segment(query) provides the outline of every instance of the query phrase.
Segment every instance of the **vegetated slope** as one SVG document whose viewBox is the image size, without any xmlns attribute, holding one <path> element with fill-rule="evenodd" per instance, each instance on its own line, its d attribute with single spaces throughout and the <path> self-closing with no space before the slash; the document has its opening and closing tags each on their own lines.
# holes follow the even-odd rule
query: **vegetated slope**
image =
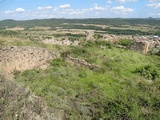
<svg viewBox="0 0 160 120">
<path fill-rule="evenodd" d="M 36 96 L 27 88 L 26 88 L 22 85 L 16 83 L 5 78 L 0 74 L 0 120 L 40 120 L 63 120 L 64 114 L 63 110 L 58 110 L 52 111 L 47 107 L 45 103 L 41 98 Z"/>
<path fill-rule="evenodd" d="M 13 46 L 11 47 L 6 47 L 2 49 L 0 49 L 0 120 L 16 119 L 16 120 L 20 119 L 29 120 L 33 119 L 38 120 L 45 120 L 43 119 L 52 120 L 58 120 L 56 119 L 62 120 L 64 116 L 63 111 L 64 110 L 53 109 L 55 110 L 51 112 L 45 103 L 41 98 L 36 96 L 31 92 L 30 92 L 29 88 L 26 88 L 22 85 L 16 83 L 12 81 L 8 80 L 11 76 L 11 73 L 15 71 L 13 70 L 18 70 L 22 71 L 28 69 L 32 69 L 36 67 L 41 68 L 45 68 L 48 66 L 48 62 L 46 61 L 59 57 L 59 53 L 55 53 L 43 48 L 38 47 L 34 47 L 24 46 L 26 47 L 18 46 Z"/>
<path fill-rule="evenodd" d="M 160 81 L 159 74 L 160 66 L 159 62 L 160 58 L 159 56 L 149 55 L 145 55 L 128 50 L 114 47 L 113 45 L 107 42 L 102 42 L 89 42 L 85 43 L 78 47 L 71 47 L 71 50 L 65 51 L 62 54 L 62 58 L 56 59 L 51 61 L 49 69 L 44 70 L 36 69 L 24 71 L 23 73 L 17 71 L 15 74 L 15 79 L 19 82 L 24 84 L 30 88 L 35 94 L 43 98 L 52 109 L 62 109 L 65 111 L 65 115 L 66 119 L 74 119 L 78 120 L 87 119 L 91 119 L 95 120 L 100 119 L 115 119 L 119 120 L 130 119 L 155 119 L 155 120 L 160 118 Z M 66 59 L 68 55 L 77 58 L 82 59 L 86 61 L 91 64 L 98 66 L 96 68 L 90 69 L 87 67 L 74 63 L 70 60 Z M 103 45 L 103 49 L 99 48 Z"/>
</svg>

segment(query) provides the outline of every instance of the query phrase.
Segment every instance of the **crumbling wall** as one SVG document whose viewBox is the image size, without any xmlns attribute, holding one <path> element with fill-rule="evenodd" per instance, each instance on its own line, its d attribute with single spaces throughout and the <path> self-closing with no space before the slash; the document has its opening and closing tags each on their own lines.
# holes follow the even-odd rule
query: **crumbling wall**
<svg viewBox="0 0 160 120">
<path fill-rule="evenodd" d="M 86 39 L 87 40 L 92 40 L 94 35 L 94 30 L 87 30 L 89 31 L 85 31 Z"/>
<path fill-rule="evenodd" d="M 149 41 L 148 36 L 142 36 L 128 35 L 119 35 L 109 34 L 105 34 L 104 33 L 103 38 L 105 41 L 117 42 L 122 39 L 125 39 L 137 41 L 143 40 L 144 41 L 148 41 L 148 39 Z"/>
<path fill-rule="evenodd" d="M 6 73 L 10 73 L 14 70 L 23 71 L 23 70 L 32 69 L 38 67 L 43 69 L 47 67 L 48 66 L 47 61 L 53 59 L 60 57 L 60 54 L 58 53 L 54 53 L 46 49 L 38 47 L 32 47 L 26 46 L 28 47 L 22 47 L 15 46 L 11 47 L 7 47 L 0 50 L 0 67 L 1 71 L 2 71 Z"/>
<path fill-rule="evenodd" d="M 78 58 L 74 58 L 68 55 L 67 58 L 67 59 L 75 64 L 82 66 L 87 67 L 90 69 L 93 69 L 98 67 L 98 66 L 91 64 L 84 60 L 82 60 Z"/>
<path fill-rule="evenodd" d="M 137 51 L 145 54 L 149 51 L 149 47 L 150 43 L 146 41 L 137 41 L 139 42 L 134 42 L 130 47 L 131 50 Z"/>
<path fill-rule="evenodd" d="M 44 42 L 42 43 L 49 44 L 62 45 L 70 45 L 77 46 L 79 43 L 79 41 L 73 41 L 73 42 L 69 40 L 57 41 L 59 40 L 50 39 L 46 39 L 41 41 Z"/>
</svg>

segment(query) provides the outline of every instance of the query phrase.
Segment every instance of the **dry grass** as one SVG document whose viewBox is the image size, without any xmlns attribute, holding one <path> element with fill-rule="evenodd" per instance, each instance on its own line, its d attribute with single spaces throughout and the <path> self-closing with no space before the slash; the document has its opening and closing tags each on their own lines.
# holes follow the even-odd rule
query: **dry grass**
<svg viewBox="0 0 160 120">
<path fill-rule="evenodd" d="M 12 28 L 6 28 L 6 30 L 17 31 L 21 31 L 25 29 L 26 28 L 20 27 L 16 27 Z"/>
<path fill-rule="evenodd" d="M 150 28 L 149 26 L 126 26 L 122 27 L 110 27 L 110 29 L 114 29 L 125 30 L 139 30 L 144 32 L 148 32 Z"/>
<path fill-rule="evenodd" d="M 36 26 L 32 28 L 28 28 L 31 30 L 48 30 L 52 28 L 50 27 L 46 27 L 40 26 Z"/>
</svg>

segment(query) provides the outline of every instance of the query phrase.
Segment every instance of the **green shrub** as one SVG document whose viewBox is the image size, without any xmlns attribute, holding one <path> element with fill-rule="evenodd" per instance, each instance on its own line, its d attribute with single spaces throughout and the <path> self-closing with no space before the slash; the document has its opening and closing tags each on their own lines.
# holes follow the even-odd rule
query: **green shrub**
<svg viewBox="0 0 160 120">
<path fill-rule="evenodd" d="M 119 42 L 120 45 L 125 46 L 126 46 L 126 47 L 131 45 L 133 42 L 133 40 L 123 39 L 122 38 Z"/>
<path fill-rule="evenodd" d="M 4 104 L 5 103 L 5 99 L 4 98 L 0 98 L 0 105 Z"/>
<path fill-rule="evenodd" d="M 0 39 L 0 49 L 3 47 L 5 42 L 4 41 Z"/>
<path fill-rule="evenodd" d="M 136 69 L 136 71 L 134 72 L 138 73 L 148 79 L 155 80 L 156 78 L 160 76 L 160 71 L 158 70 L 154 67 L 150 65 L 147 65 Z"/>
<path fill-rule="evenodd" d="M 100 41 L 96 40 L 98 41 L 86 41 L 88 42 L 84 43 L 84 47 L 87 48 L 92 47 L 92 49 L 95 45 L 96 47 L 103 46 L 108 47 L 110 50 L 113 46 L 113 43 L 112 43 L 108 41 Z"/>
<path fill-rule="evenodd" d="M 11 73 L 16 76 L 22 73 L 20 72 L 22 71 L 15 70 Z"/>
<path fill-rule="evenodd" d="M 55 59 L 50 62 L 51 66 L 57 67 L 62 66 L 66 63 L 65 62 L 63 58 L 57 58 L 59 59 Z"/>
<path fill-rule="evenodd" d="M 75 57 L 81 56 L 85 58 L 89 58 L 87 57 L 92 55 L 91 54 L 87 49 L 80 47 L 74 47 L 71 51 L 71 55 L 73 55 Z"/>
</svg>

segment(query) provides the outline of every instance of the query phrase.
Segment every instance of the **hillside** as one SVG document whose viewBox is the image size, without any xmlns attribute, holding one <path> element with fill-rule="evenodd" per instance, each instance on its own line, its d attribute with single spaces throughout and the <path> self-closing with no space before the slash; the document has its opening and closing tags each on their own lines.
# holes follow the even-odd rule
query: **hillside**
<svg viewBox="0 0 160 120">
<path fill-rule="evenodd" d="M 30 120 L 34 119 L 39 120 L 158 120 L 160 116 L 160 48 L 159 37 L 151 39 L 146 34 L 159 32 L 158 31 L 159 20 L 153 19 L 83 19 L 50 19 L 46 20 L 38 20 L 20 21 L 8 20 L 0 21 L 1 26 L 0 35 L 0 120 L 16 119 L 23 120 Z M 87 31 L 89 35 L 88 41 L 85 36 Z M 108 29 L 115 34 L 108 34 Z M 129 49 L 132 44 L 134 48 L 134 50 Z M 24 28 L 25 29 L 16 29 L 19 27 Z M 154 24 L 151 30 L 149 29 L 152 25 Z M 118 26 L 115 23 L 119 21 Z M 145 33 L 141 35 L 136 33 Z M 69 42 L 71 44 L 66 44 L 65 42 Z M 53 29 L 56 25 L 58 28 Z M 47 43 L 43 42 L 45 41 L 50 41 Z M 76 40 L 77 44 L 73 44 Z M 154 21 L 152 24 L 150 20 Z M 6 25 L 8 29 L 4 28 Z"/>
<path fill-rule="evenodd" d="M 24 88 L 24 86 L 20 84 L 15 83 L 14 81 L 8 80 L 5 78 L 0 74 L 0 120 L 33 120 L 31 119 L 38 120 L 54 120 L 63 119 L 64 115 L 64 114 L 63 110 L 51 111 L 50 109 L 41 98 L 34 95 L 28 88 Z"/>
<path fill-rule="evenodd" d="M 160 79 L 157 75 L 154 80 L 152 77 L 152 71 L 146 71 L 146 75 L 141 74 L 137 69 L 144 68 L 145 70 L 145 66 L 149 66 L 156 71 L 160 69 L 159 61 L 160 57 L 152 55 L 145 55 L 121 48 L 117 48 L 113 45 L 106 42 L 89 42 L 81 45 L 77 47 L 72 47 L 66 51 L 61 53 L 61 58 L 55 59 L 50 62 L 50 66 L 46 70 L 36 69 L 31 70 L 27 70 L 23 72 L 15 71 L 14 73 L 15 75 L 14 80 L 19 84 L 23 84 L 27 87 L 28 86 L 35 95 L 41 97 L 47 104 L 53 110 L 61 109 L 65 111 L 65 119 L 80 119 L 78 120 L 87 119 L 116 119 L 158 119 L 160 114 L 160 89 L 159 91 L 160 83 Z M 83 63 L 83 65 L 73 61 L 67 57 L 69 55 L 76 59 L 83 60 L 96 67 L 89 67 Z M 103 44 L 104 49 L 98 48 Z"/>
<path fill-rule="evenodd" d="M 36 26 L 58 26 L 63 23 L 77 23 L 88 24 L 92 24 L 109 25 L 135 25 L 139 24 L 144 25 L 158 25 L 156 26 L 160 25 L 160 19 L 156 19 L 152 18 L 154 19 L 148 18 L 144 19 L 140 18 L 135 19 L 135 18 L 128 19 L 116 18 L 102 18 L 86 19 L 63 19 L 54 18 L 50 19 L 43 19 L 27 20 L 22 21 L 10 20 L 4 20 L 0 21 L 0 27 L 4 27 L 6 26 L 10 27 L 21 26 L 31 27 Z"/>
</svg>

